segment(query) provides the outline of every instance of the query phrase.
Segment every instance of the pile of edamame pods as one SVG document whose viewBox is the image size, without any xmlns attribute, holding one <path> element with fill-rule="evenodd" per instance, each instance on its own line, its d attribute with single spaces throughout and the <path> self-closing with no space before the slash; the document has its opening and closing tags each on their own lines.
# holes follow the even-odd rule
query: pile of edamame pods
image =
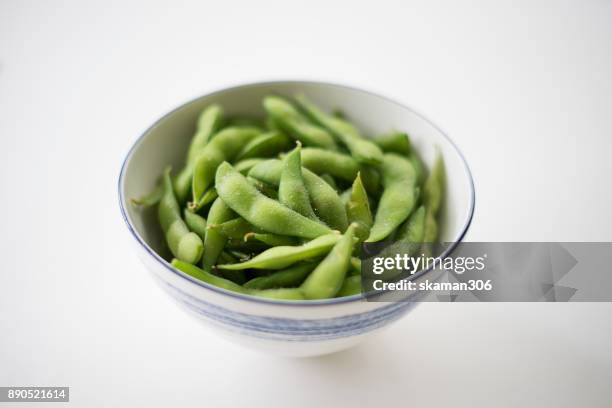
<svg viewBox="0 0 612 408">
<path fill-rule="evenodd" d="M 402 240 L 413 245 L 437 241 L 437 219 L 444 185 L 444 165 L 439 153 L 431 170 L 427 171 L 405 133 L 395 131 L 369 140 L 340 113 L 328 114 L 302 95 L 289 98 L 273 95 L 263 98 L 266 119 L 225 118 L 222 107 L 215 104 L 206 107 L 200 116 L 182 169 L 174 174 L 169 167 L 165 169 L 160 185 L 149 195 L 132 202 L 142 206 L 157 206 L 159 224 L 173 258 L 172 265 L 192 277 L 234 292 L 275 299 L 294 300 L 323 299 L 353 295 L 361 292 L 360 243 L 387 240 Z"/>
</svg>

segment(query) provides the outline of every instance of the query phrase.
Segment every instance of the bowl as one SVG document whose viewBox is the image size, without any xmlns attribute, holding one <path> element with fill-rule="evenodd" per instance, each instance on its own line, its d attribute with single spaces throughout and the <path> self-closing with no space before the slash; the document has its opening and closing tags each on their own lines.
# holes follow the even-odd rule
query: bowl
<svg viewBox="0 0 612 408">
<path fill-rule="evenodd" d="M 196 118 L 203 108 L 212 103 L 220 104 L 228 115 L 245 116 L 263 116 L 262 97 L 274 93 L 289 95 L 302 93 L 323 108 L 329 110 L 338 107 L 367 135 L 374 135 L 394 129 L 406 131 L 427 165 L 431 165 L 437 148 L 443 154 L 447 173 L 446 198 L 441 210 L 440 235 L 442 241 L 461 242 L 468 229 L 473 215 L 475 198 L 473 181 L 466 161 L 453 142 L 439 129 L 421 115 L 409 108 L 380 95 L 353 87 L 329 83 L 298 81 L 280 81 L 240 85 L 208 94 L 183 104 L 160 118 L 139 137 L 129 151 L 122 166 L 119 178 L 119 197 L 121 212 L 133 240 L 138 256 L 162 288 L 177 304 L 200 321 L 237 343 L 259 350 L 286 356 L 312 356 L 335 352 L 355 345 L 374 334 L 414 309 L 418 303 L 417 299 L 390 303 L 365 301 L 360 295 L 316 301 L 287 301 L 260 299 L 228 291 L 197 280 L 172 267 L 159 253 L 164 253 L 163 237 L 157 225 L 155 210 L 140 210 L 129 204 L 130 198 L 139 197 L 151 191 L 164 167 L 169 164 L 176 168 L 181 166 L 195 128 Z"/>
</svg>

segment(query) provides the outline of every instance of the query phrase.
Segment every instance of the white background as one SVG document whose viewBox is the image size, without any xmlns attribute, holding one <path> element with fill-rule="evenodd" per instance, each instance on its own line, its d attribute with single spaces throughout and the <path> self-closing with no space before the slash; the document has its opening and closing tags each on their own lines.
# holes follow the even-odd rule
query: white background
<svg viewBox="0 0 612 408">
<path fill-rule="evenodd" d="M 0 0 L 0 254 L 0 385 L 70 385 L 72 406 L 187 406 L 231 407 L 320 406 L 610 406 L 612 402 L 612 304 L 424 304 L 372 342 L 333 356 L 303 360 L 280 359 L 253 353 L 220 340 L 181 311 L 158 289 L 132 253 L 131 241 L 119 213 L 116 184 L 122 159 L 137 136 L 163 113 L 191 98 L 232 84 L 269 79 L 318 79 L 346 83 L 388 95 L 425 114 L 449 134 L 465 154 L 476 179 L 477 209 L 468 240 L 611 241 L 612 237 L 610 178 L 612 174 L 612 1 L 434 2 L 199 1 L 191 4 L 175 2 L 76 2 Z"/>
</svg>

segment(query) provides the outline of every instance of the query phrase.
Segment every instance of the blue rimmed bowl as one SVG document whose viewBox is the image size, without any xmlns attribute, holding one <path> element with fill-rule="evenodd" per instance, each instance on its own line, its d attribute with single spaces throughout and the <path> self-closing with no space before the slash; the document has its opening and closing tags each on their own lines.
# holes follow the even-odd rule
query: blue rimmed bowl
<svg viewBox="0 0 612 408">
<path fill-rule="evenodd" d="M 407 107 L 382 96 L 352 87 L 328 83 L 297 81 L 281 81 L 248 84 L 225 89 L 205 95 L 180 106 L 158 120 L 137 139 L 124 161 L 119 178 L 119 195 L 121 212 L 132 237 L 139 257 L 163 289 L 186 311 L 234 341 L 250 347 L 281 355 L 298 356 L 320 355 L 345 349 L 360 342 L 415 308 L 416 301 L 389 303 L 365 301 L 359 296 L 325 300 L 293 302 L 261 299 L 230 292 L 197 280 L 173 268 L 160 254 L 164 254 L 163 238 L 158 227 L 154 210 L 140 210 L 129 204 L 130 198 L 139 197 L 152 190 L 163 168 L 169 164 L 176 168 L 180 167 L 195 129 L 196 118 L 203 108 L 212 103 L 219 103 L 230 116 L 264 116 L 261 99 L 272 92 L 287 95 L 302 93 L 327 110 L 339 107 L 369 136 L 395 129 L 407 131 L 426 164 L 432 163 L 437 148 L 444 156 L 447 176 L 446 197 L 441 213 L 441 240 L 451 242 L 458 242 L 462 240 L 470 224 L 474 209 L 474 186 L 467 163 L 453 142 L 431 122 Z"/>
</svg>

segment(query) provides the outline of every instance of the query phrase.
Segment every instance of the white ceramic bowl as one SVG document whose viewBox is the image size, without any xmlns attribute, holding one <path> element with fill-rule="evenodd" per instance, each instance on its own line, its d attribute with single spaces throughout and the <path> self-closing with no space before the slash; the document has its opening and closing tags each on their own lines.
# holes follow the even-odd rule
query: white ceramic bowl
<svg viewBox="0 0 612 408">
<path fill-rule="evenodd" d="M 152 190 L 163 168 L 169 164 L 179 169 L 195 128 L 196 118 L 203 108 L 212 103 L 221 104 L 228 115 L 263 116 L 262 97 L 272 93 L 288 95 L 303 93 L 324 109 L 339 107 L 358 125 L 365 135 L 374 135 L 394 129 L 409 132 L 413 146 L 420 152 L 425 163 L 431 165 L 437 147 L 444 155 L 447 177 L 446 196 L 441 215 L 441 237 L 442 241 L 457 242 L 462 240 L 470 224 L 474 209 L 474 187 L 469 169 L 463 157 L 451 140 L 429 121 L 412 110 L 387 98 L 356 88 L 319 82 L 283 81 L 248 84 L 221 90 L 201 97 L 180 106 L 157 121 L 138 138 L 124 161 L 119 178 L 119 194 L 121 211 L 135 244 L 138 255 L 163 289 L 185 309 L 201 321 L 225 334 L 232 340 L 250 347 L 282 355 L 307 356 L 326 354 L 351 347 L 412 310 L 418 302 L 383 303 L 363 301 L 359 295 L 344 298 L 316 301 L 292 302 L 259 299 L 227 291 L 194 279 L 175 269 L 157 253 L 163 248 L 163 239 L 156 224 L 155 211 L 141 211 L 128 204 L 130 198 L 139 197 Z"/>
</svg>

